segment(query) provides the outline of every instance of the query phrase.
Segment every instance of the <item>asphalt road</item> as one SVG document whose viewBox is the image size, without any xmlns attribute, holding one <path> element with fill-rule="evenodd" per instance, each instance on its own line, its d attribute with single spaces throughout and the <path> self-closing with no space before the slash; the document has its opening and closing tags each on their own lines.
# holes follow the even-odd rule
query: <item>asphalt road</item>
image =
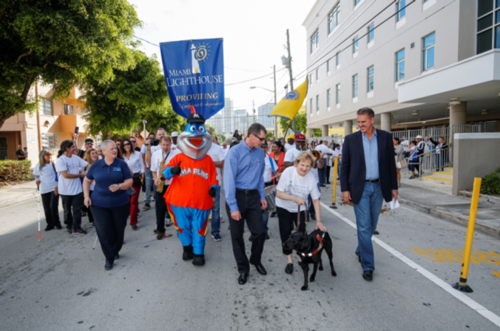
<svg viewBox="0 0 500 331">
<path fill-rule="evenodd" d="M 355 221 L 353 207 L 341 206 L 333 213 L 327 208 L 322 208 L 323 220 L 333 238 L 334 262 L 338 277 L 331 277 L 327 263 L 306 292 L 300 291 L 304 276 L 296 262 L 294 275 L 285 274 L 286 259 L 281 252 L 277 218 L 269 218 L 271 240 L 266 241 L 262 260 L 269 274 L 261 277 L 252 267 L 248 284 L 240 287 L 229 235 L 227 217 L 221 227 L 222 242 L 215 242 L 207 235 L 206 256 L 207 264 L 201 268 L 181 260 L 182 246 L 175 236 L 158 241 L 153 234 L 155 224 L 153 207 L 139 218 L 139 231 L 126 230 L 126 242 L 112 272 L 104 270 L 104 258 L 98 242 L 94 251 L 95 230 L 90 227 L 88 235 L 70 235 L 62 230 L 44 231 L 42 211 L 42 240 L 37 239 L 37 205 L 34 199 L 26 202 L 0 209 L 0 318 L 1 330 L 304 330 L 498 330 L 500 311 L 500 241 L 495 237 L 478 232 L 474 236 L 475 263 L 471 264 L 468 281 L 474 292 L 466 295 L 449 288 L 460 278 L 461 263 L 456 258 L 459 250 L 463 250 L 466 231 L 465 227 L 415 211 L 404 206 L 381 215 L 379 226 L 380 235 L 375 237 L 376 269 L 373 282 L 367 282 L 362 279 L 360 266 L 354 253 L 357 241 L 355 229 L 348 223 Z M 321 200 L 326 206 L 330 205 L 331 195 L 325 191 Z M 89 221 L 85 217 L 82 224 L 87 227 Z M 310 231 L 315 227 L 313 222 L 307 227 Z"/>
</svg>

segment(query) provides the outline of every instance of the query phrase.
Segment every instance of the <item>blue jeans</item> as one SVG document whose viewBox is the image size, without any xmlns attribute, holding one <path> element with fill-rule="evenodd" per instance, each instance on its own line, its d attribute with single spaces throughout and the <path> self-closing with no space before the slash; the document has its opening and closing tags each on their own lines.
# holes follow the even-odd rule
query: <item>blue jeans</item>
<svg viewBox="0 0 500 331">
<path fill-rule="evenodd" d="M 151 200 L 151 189 L 153 181 L 152 173 L 151 170 L 145 170 L 145 193 L 146 197 L 145 199 L 145 203 L 150 204 Z"/>
<path fill-rule="evenodd" d="M 371 239 L 373 234 L 377 227 L 378 220 L 383 201 L 383 197 L 380 185 L 380 183 L 374 183 L 366 182 L 361 200 L 358 204 L 354 204 L 354 209 L 356 217 L 358 241 L 358 245 L 356 249 L 356 254 L 361 256 L 361 263 L 363 271 L 370 270 L 375 270 L 374 255 L 372 240 Z"/>
<path fill-rule="evenodd" d="M 326 166 L 323 166 L 323 168 L 318 168 L 318 172 L 319 182 L 320 185 L 325 185 L 326 177 Z"/>
<path fill-rule="evenodd" d="M 219 234 L 220 230 L 220 187 L 217 187 L 215 196 L 214 197 L 214 205 L 212 209 L 211 226 L 211 233 L 212 235 Z"/>
</svg>

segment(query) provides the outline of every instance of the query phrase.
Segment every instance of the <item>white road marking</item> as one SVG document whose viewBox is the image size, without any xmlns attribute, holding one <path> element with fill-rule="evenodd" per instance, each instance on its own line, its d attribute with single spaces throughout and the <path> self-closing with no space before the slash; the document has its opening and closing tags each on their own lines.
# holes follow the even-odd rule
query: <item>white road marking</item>
<svg viewBox="0 0 500 331">
<path fill-rule="evenodd" d="M 500 317 L 475 301 L 462 292 L 456 290 L 449 284 L 445 282 L 432 273 L 410 259 L 389 245 L 377 238 L 373 237 L 372 240 L 381 247 L 416 271 L 418 272 L 441 288 L 484 317 L 497 326 L 500 327 Z M 321 205 L 328 211 L 355 229 L 356 229 L 356 224 L 346 217 L 331 209 L 327 204 L 320 202 Z"/>
</svg>

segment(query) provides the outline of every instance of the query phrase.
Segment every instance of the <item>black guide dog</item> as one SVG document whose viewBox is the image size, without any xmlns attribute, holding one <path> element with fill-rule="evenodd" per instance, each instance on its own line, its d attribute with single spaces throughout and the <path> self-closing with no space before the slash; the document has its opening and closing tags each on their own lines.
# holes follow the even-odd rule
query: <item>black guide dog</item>
<svg viewBox="0 0 500 331">
<path fill-rule="evenodd" d="M 332 242 L 331 238 L 327 232 L 323 232 L 319 230 L 315 230 L 308 235 L 307 233 L 297 232 L 292 233 L 287 241 L 282 245 L 289 250 L 296 250 L 298 255 L 302 258 L 299 264 L 303 270 L 304 274 L 304 284 L 301 288 L 302 292 L 308 289 L 308 280 L 312 283 L 315 279 L 317 270 L 319 264 L 319 270 L 323 270 L 321 255 L 324 249 L 326 251 L 330 264 L 332 276 L 337 276 L 332 260 L 333 256 L 332 249 Z M 309 264 L 314 264 L 313 272 L 309 280 L 308 278 Z"/>
</svg>

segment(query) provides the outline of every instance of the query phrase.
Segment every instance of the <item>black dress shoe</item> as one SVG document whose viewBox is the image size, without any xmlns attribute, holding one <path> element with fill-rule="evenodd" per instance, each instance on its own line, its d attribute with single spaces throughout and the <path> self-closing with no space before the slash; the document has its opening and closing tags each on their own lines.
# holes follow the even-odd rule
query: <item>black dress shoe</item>
<svg viewBox="0 0 500 331">
<path fill-rule="evenodd" d="M 247 283 L 248 279 L 248 273 L 241 273 L 238 279 L 238 281 L 239 285 L 243 285 Z"/>
<path fill-rule="evenodd" d="M 108 261 L 106 261 L 105 266 L 105 270 L 109 271 L 110 270 L 113 268 L 113 263 Z"/>
<path fill-rule="evenodd" d="M 367 281 L 372 281 L 373 277 L 373 271 L 371 270 L 367 270 L 363 271 L 363 278 Z"/>
<path fill-rule="evenodd" d="M 290 274 L 294 273 L 293 272 L 293 265 L 292 263 L 288 263 L 286 266 L 285 271 L 285 273 Z"/>
<path fill-rule="evenodd" d="M 115 260 L 118 260 L 120 257 L 119 253 L 116 253 L 115 256 Z"/>
<path fill-rule="evenodd" d="M 261 274 L 262 275 L 267 275 L 267 272 L 263 265 L 260 263 L 258 264 L 254 264 L 254 265 L 256 268 L 257 272 Z"/>
<path fill-rule="evenodd" d="M 183 254 L 182 259 L 185 261 L 193 259 L 194 256 L 193 249 L 192 245 L 188 245 L 190 246 L 183 246 Z"/>
</svg>

